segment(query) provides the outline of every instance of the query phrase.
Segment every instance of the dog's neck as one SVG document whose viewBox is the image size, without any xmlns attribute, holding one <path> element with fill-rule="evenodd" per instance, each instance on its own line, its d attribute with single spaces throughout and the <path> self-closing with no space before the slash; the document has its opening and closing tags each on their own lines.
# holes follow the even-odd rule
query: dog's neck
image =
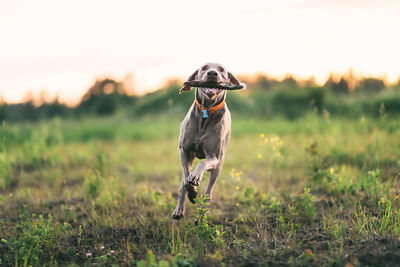
<svg viewBox="0 0 400 267">
<path fill-rule="evenodd" d="M 195 117 L 199 124 L 199 134 L 202 135 L 206 130 L 211 121 L 217 121 L 221 120 L 223 116 L 221 115 L 225 112 L 224 108 L 218 110 L 218 114 L 208 114 L 208 111 L 206 117 L 204 114 L 205 111 L 202 111 L 203 108 L 209 110 L 218 105 L 224 102 L 226 97 L 226 91 L 221 92 L 216 99 L 212 100 L 209 99 L 200 92 L 200 89 L 196 89 L 195 96 L 195 101 L 200 103 L 200 107 L 197 106 L 195 102 L 192 114 Z"/>
<path fill-rule="evenodd" d="M 216 99 L 209 99 L 197 88 L 196 90 L 195 97 L 202 107 L 207 108 L 205 109 L 210 109 L 215 106 L 225 101 L 226 97 L 226 91 L 221 92 Z"/>
</svg>

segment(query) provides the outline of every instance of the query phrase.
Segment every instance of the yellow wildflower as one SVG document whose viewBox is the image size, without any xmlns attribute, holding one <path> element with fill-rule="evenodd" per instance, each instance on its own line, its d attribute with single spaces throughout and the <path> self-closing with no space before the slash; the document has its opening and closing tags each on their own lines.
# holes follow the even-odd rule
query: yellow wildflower
<svg viewBox="0 0 400 267">
<path fill-rule="evenodd" d="M 385 202 L 387 201 L 385 196 L 381 198 L 380 197 L 380 202 L 383 204 L 387 203 Z"/>
<path fill-rule="evenodd" d="M 259 137 L 260 135 L 260 138 L 264 138 L 264 133 L 260 133 Z"/>
<path fill-rule="evenodd" d="M 236 190 L 239 190 L 239 186 L 236 186 Z"/>
<path fill-rule="evenodd" d="M 259 152 L 257 155 L 258 160 L 259 158 L 260 160 L 262 156 Z"/>
</svg>

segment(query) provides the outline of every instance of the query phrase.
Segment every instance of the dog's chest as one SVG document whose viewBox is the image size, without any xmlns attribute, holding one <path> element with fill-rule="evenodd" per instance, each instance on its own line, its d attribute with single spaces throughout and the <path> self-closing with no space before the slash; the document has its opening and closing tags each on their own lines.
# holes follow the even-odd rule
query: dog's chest
<svg viewBox="0 0 400 267">
<path fill-rule="evenodd" d="M 224 135 L 224 122 L 223 118 L 224 113 L 214 114 L 208 118 L 204 118 L 200 117 L 198 113 L 194 112 L 192 109 L 189 113 L 190 115 L 186 117 L 181 126 L 180 144 L 184 150 L 189 152 L 193 152 L 197 158 L 204 159 L 206 155 L 215 155 L 219 153 L 221 144 L 222 144 L 222 139 Z"/>
<path fill-rule="evenodd" d="M 196 157 L 200 159 L 205 158 L 205 155 L 208 154 L 210 155 L 215 154 L 216 147 L 217 147 L 221 140 L 221 133 L 217 130 L 220 127 L 216 127 L 213 124 L 212 127 L 202 128 L 198 127 L 192 124 L 193 127 L 188 127 L 184 133 L 182 143 L 185 150 L 195 153 Z"/>
<path fill-rule="evenodd" d="M 204 135 L 199 136 L 199 135 L 193 138 L 187 139 L 184 142 L 184 148 L 187 152 L 188 151 L 195 153 L 195 156 L 200 159 L 204 159 L 205 157 L 205 150 L 207 142 Z"/>
</svg>

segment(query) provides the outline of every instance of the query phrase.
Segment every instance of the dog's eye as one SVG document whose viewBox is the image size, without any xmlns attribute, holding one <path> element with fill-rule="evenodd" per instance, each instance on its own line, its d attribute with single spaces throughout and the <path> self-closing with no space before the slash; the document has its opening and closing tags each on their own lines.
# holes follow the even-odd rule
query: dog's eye
<svg viewBox="0 0 400 267">
<path fill-rule="evenodd" d="M 220 72 L 224 72 L 225 71 L 224 68 L 220 67 L 219 71 L 220 69 Z"/>
<path fill-rule="evenodd" d="M 206 70 L 207 68 L 207 66 L 203 66 L 202 69 L 202 70 Z"/>
</svg>

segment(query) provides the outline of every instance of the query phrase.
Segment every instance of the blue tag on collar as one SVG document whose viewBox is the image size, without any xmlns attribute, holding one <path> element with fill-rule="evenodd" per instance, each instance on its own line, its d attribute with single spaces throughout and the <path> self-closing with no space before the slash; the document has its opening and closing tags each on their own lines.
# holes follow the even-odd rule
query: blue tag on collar
<svg viewBox="0 0 400 267">
<path fill-rule="evenodd" d="M 208 117 L 207 110 L 202 110 L 203 114 L 203 118 L 207 118 Z"/>
</svg>

